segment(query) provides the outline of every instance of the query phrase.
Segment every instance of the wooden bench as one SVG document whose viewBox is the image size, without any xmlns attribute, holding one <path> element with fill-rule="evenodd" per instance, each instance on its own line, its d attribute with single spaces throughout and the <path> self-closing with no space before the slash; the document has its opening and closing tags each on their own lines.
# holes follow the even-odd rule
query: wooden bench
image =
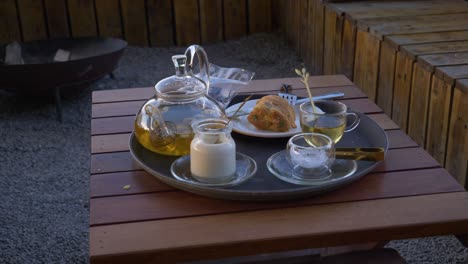
<svg viewBox="0 0 468 264">
<path fill-rule="evenodd" d="M 286 15 L 279 19 L 285 34 L 315 74 L 345 74 L 373 100 L 405 131 L 443 165 L 463 184 L 465 184 L 467 175 L 467 155 L 463 150 L 467 144 L 465 137 L 467 132 L 466 123 L 467 119 L 465 81 L 456 81 L 468 77 L 468 3 L 462 0 L 402 1 L 351 1 L 333 3 L 311 0 L 285 4 Z M 452 114 L 456 106 L 459 114 L 457 118 Z"/>
</svg>

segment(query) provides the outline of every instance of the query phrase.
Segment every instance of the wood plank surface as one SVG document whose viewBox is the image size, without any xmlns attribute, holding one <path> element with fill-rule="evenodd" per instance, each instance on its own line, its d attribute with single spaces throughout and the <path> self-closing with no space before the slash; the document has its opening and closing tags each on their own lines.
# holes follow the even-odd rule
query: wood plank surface
<svg viewBox="0 0 468 264">
<path fill-rule="evenodd" d="M 44 6 L 42 0 L 18 0 L 17 3 L 18 4 L 19 16 L 21 22 L 21 26 L 23 38 L 24 41 L 29 41 L 46 39 L 48 38 L 46 21 L 44 15 Z"/>
<path fill-rule="evenodd" d="M 365 94 L 340 76 L 313 77 L 314 94 L 345 89 L 346 96 L 342 101 L 355 110 L 374 114 L 367 115 L 386 130 L 390 145 L 385 161 L 372 172 L 354 183 L 324 195 L 303 199 L 271 203 L 230 201 L 208 198 L 175 189 L 162 183 L 138 167 L 128 151 L 128 137 L 133 128 L 133 122 L 138 105 L 152 95 L 153 88 L 126 89 L 113 91 L 101 91 L 93 93 L 93 108 L 91 150 L 90 253 L 91 263 L 160 262 L 171 262 L 215 258 L 304 248 L 333 246 L 384 239 L 395 239 L 468 232 L 468 212 L 466 202 L 468 195 L 440 164 L 410 138 L 375 104 L 366 98 Z M 302 96 L 306 94 L 304 87 L 296 78 L 256 81 L 244 93 L 253 93 L 277 92 L 282 83 L 292 84 L 294 94 Z M 213 231 L 214 223 L 223 223 L 223 232 Z"/>
<path fill-rule="evenodd" d="M 44 0 L 45 9 L 46 13 L 49 38 L 66 38 L 70 36 L 69 22 L 68 19 L 67 7 L 65 1 L 59 0 Z"/>
<path fill-rule="evenodd" d="M 374 172 L 395 171 L 414 169 L 433 168 L 441 166 L 422 148 L 410 148 L 408 149 L 395 149 L 389 150 L 388 154 L 384 162 L 375 169 Z M 138 170 L 139 168 L 132 158 L 129 152 L 115 152 L 111 153 L 94 154 L 91 158 L 91 174 L 103 173 L 120 172 Z"/>
<path fill-rule="evenodd" d="M 313 2 L 314 6 L 315 14 L 314 32 L 315 32 L 313 45 L 315 64 L 315 71 L 311 72 L 315 75 L 319 75 L 323 74 L 323 70 L 324 56 L 323 52 L 324 50 L 324 45 L 323 41 L 324 37 L 325 10 L 324 5 L 320 0 L 316 0 Z"/>
<path fill-rule="evenodd" d="M 429 110 L 426 142 L 426 150 L 443 166 L 445 162 L 446 147 L 447 139 L 448 127 L 450 119 L 451 103 L 451 99 L 453 90 L 451 85 L 443 82 L 440 78 L 433 76 L 431 86 Z"/>
<path fill-rule="evenodd" d="M 436 67 L 454 65 L 461 65 L 468 64 L 468 52 L 455 52 L 453 53 L 437 54 L 429 55 L 425 55 L 418 57 L 418 64 L 427 71 L 434 72 Z"/>
<path fill-rule="evenodd" d="M 307 54 L 307 52 L 311 44 L 309 41 L 308 36 L 309 38 L 308 31 L 309 31 L 308 24 L 309 19 L 308 21 L 309 10 L 308 6 L 309 2 L 308 0 L 301 0 L 301 4 L 299 16 L 300 16 L 300 32 L 299 41 L 300 39 L 299 52 L 301 58 L 306 58 Z"/>
<path fill-rule="evenodd" d="M 95 118 L 122 116 L 128 115 L 129 116 L 135 116 L 138 112 L 141 107 L 146 101 L 130 101 L 128 102 L 113 103 L 97 104 L 93 105 L 92 110 L 92 117 Z M 356 111 L 364 113 L 373 113 L 382 112 L 382 110 L 375 104 L 366 99 L 351 99 L 346 101 L 346 105 L 350 108 Z"/>
<path fill-rule="evenodd" d="M 147 87 L 145 88 L 135 88 L 112 90 L 94 91 L 92 95 L 94 103 L 114 102 L 125 101 L 130 101 L 148 99 L 154 95 L 154 87 Z M 359 91 L 349 79 L 342 75 L 334 75 L 330 76 L 310 76 L 309 81 L 309 85 L 311 89 L 320 88 L 319 90 L 312 90 L 313 95 L 317 91 L 322 91 L 322 88 L 331 87 L 333 90 L 340 86 L 345 86 L 343 91 L 345 94 L 345 98 L 360 97 L 364 97 L 363 93 Z M 297 89 L 304 89 L 305 87 L 299 79 L 294 77 L 295 78 L 285 78 L 261 80 L 253 80 L 245 89 L 245 93 L 254 92 L 280 92 L 282 84 L 286 84 L 291 85 L 293 92 Z"/>
<path fill-rule="evenodd" d="M 459 79 L 468 78 L 468 65 L 460 65 L 458 66 L 450 66 L 440 67 L 436 68 L 436 73 L 435 71 L 436 76 L 437 76 L 447 82 L 453 84 L 455 84 L 455 80 Z"/>
<path fill-rule="evenodd" d="M 173 11 L 172 4 L 171 0 L 147 0 L 148 27 L 149 33 L 149 40 L 151 46 L 171 46 L 175 44 L 174 35 L 173 15 Z"/>
<path fill-rule="evenodd" d="M 148 87 L 146 88 L 139 88 L 121 89 L 97 91 L 93 92 L 93 100 L 97 103 L 101 103 L 125 101 L 147 100 L 153 96 L 154 96 L 154 87 Z M 315 87 L 311 87 L 312 96 L 338 91 L 344 93 L 343 99 L 347 99 L 367 97 L 360 89 L 353 85 L 335 85 L 337 86 L 321 87 L 323 88 Z M 280 91 L 281 79 L 276 80 L 278 81 L 269 82 L 268 85 L 259 83 L 258 86 L 255 82 L 251 85 L 254 89 L 256 93 L 274 93 Z M 295 81 L 292 85 L 292 92 L 299 96 L 306 96 L 304 85 Z M 278 91 L 268 91 L 269 83 L 274 87 L 278 87 Z M 310 86 L 314 86 L 313 82 L 312 80 Z M 250 92 L 243 92 L 244 94 L 248 94 Z M 282 83 L 288 83 L 287 81 Z"/>
<path fill-rule="evenodd" d="M 341 61 L 342 69 L 341 73 L 343 74 L 351 80 L 355 79 L 354 78 L 354 68 L 355 50 L 357 29 L 354 24 L 347 19 L 345 19 L 343 29 L 342 52 L 341 51 L 342 56 Z"/>
<path fill-rule="evenodd" d="M 113 134 L 99 135 L 95 135 L 91 137 L 91 154 L 109 153 L 116 152 L 129 151 L 129 141 L 131 133 L 126 131 L 125 133 Z M 389 142 L 389 149 L 398 148 L 410 147 L 414 147 L 418 146 L 417 144 L 402 132 L 398 133 L 399 130 L 390 130 L 387 135 Z"/>
<path fill-rule="evenodd" d="M 125 38 L 130 45 L 148 46 L 149 42 L 148 40 L 147 25 L 146 15 L 145 0 L 121 0 L 121 6 Z"/>
<path fill-rule="evenodd" d="M 96 14 L 97 18 L 99 35 L 102 36 L 121 38 L 123 37 L 121 18 L 122 18 L 122 14 L 121 14 L 119 1 L 111 0 L 100 0 L 95 2 Z"/>
<path fill-rule="evenodd" d="M 391 116 L 392 112 L 393 98 L 393 92 L 395 71 L 396 59 L 396 51 L 384 42 L 381 46 L 381 50 L 379 62 L 379 67 L 378 80 L 376 102 L 384 111 L 387 115 Z"/>
<path fill-rule="evenodd" d="M 303 58 L 311 74 L 315 72 L 316 63 L 317 63 L 314 56 L 315 56 L 315 50 L 314 52 L 315 46 L 314 47 L 315 39 L 315 22 L 316 24 L 315 9 L 316 7 L 315 0 L 308 0 L 308 8 L 307 35 L 308 42 L 307 43 L 307 53 L 305 58 Z M 287 25 L 284 25 L 285 28 L 287 28 Z"/>
<path fill-rule="evenodd" d="M 468 181 L 467 177 L 468 173 L 468 119 L 468 93 L 464 92 L 460 89 L 456 88 L 454 92 L 452 103 L 451 114 L 449 126 L 446 162 L 446 168 L 458 181 L 461 184 L 467 188 L 468 186 Z M 468 87 L 468 81 L 465 81 L 465 87 Z"/>
<path fill-rule="evenodd" d="M 224 0 L 223 10 L 224 22 L 224 35 L 226 40 L 238 39 L 241 37 L 246 35 L 247 31 L 247 18 L 246 3 L 245 1 L 229 0 Z"/>
<path fill-rule="evenodd" d="M 219 42 L 223 41 L 223 15 L 222 1 L 216 0 L 199 0 L 200 16 L 200 21 L 201 39 L 202 43 L 212 43 Z"/>
<path fill-rule="evenodd" d="M 356 47 L 355 63 L 354 72 L 354 83 L 364 91 L 372 101 L 375 101 L 377 96 L 376 91 L 377 84 L 380 48 L 381 44 L 379 40 L 374 37 L 370 34 L 366 32 L 358 30 L 357 34 Z"/>
<path fill-rule="evenodd" d="M 467 12 L 468 10 L 468 5 L 462 0 L 458 0 L 454 1 L 368 1 L 345 3 L 334 3 L 329 5 L 337 11 L 347 15 L 348 18 L 354 21 L 372 18 L 387 17 L 408 17 L 435 14 L 449 14 Z"/>
<path fill-rule="evenodd" d="M 468 196 L 465 192 L 440 194 L 336 204 L 281 209 L 281 213 L 276 210 L 271 210 L 218 215 L 208 217 L 204 216 L 181 219 L 173 219 L 97 227 L 92 227 L 90 231 L 90 251 L 91 261 L 97 263 L 105 258 L 110 262 L 121 263 L 128 261 L 140 262 L 145 261 L 161 262 L 223 257 L 276 251 L 328 246 L 377 240 L 383 236 L 393 239 L 439 234 L 447 232 L 461 233 L 468 232 L 468 213 L 465 202 Z M 220 222 L 223 227 L 223 233 L 215 228 Z M 130 252 L 147 252 L 139 256 Z M 165 239 L 154 239 L 155 234 Z M 337 210 L 342 217 L 335 217 Z M 412 228 L 420 225 L 426 228 Z"/>
<path fill-rule="evenodd" d="M 464 40 L 468 40 L 468 31 L 447 31 L 443 32 L 433 32 L 410 34 L 400 34 L 385 36 L 383 40 L 394 48 L 398 50 L 401 45 L 421 44 L 426 43 L 434 43 L 443 42 Z"/>
<path fill-rule="evenodd" d="M 254 33 L 267 32 L 271 31 L 271 17 L 272 13 L 271 0 L 247 0 L 248 7 L 249 21 L 249 32 L 250 34 Z"/>
<path fill-rule="evenodd" d="M 382 129 L 386 130 L 395 129 L 399 129 L 399 126 L 389 117 L 385 114 L 372 114 L 367 116 L 369 117 L 377 123 Z"/>
<path fill-rule="evenodd" d="M 335 65 L 335 56 L 339 55 L 336 53 L 335 46 L 338 41 L 341 45 L 341 36 L 337 30 L 338 17 L 336 13 L 325 5 L 325 23 L 324 28 L 325 26 L 324 35 L 324 49 L 323 54 L 324 52 L 323 73 L 326 74 L 334 74 L 336 66 Z"/>
<path fill-rule="evenodd" d="M 176 189 L 165 184 L 156 179 L 155 177 L 144 171 L 140 170 L 141 171 L 134 171 L 113 173 L 99 174 L 93 175 L 90 180 L 90 197 L 94 198 L 110 196 L 126 195 L 147 193 L 154 192 L 175 191 Z M 128 189 L 124 187 L 128 185 Z"/>
<path fill-rule="evenodd" d="M 153 176 L 143 171 L 129 171 L 127 172 L 108 173 L 100 174 L 94 174 L 91 178 L 91 198 L 98 197 L 124 195 L 142 193 L 166 191 L 171 190 L 176 190 L 155 179 Z M 387 134 L 389 138 L 389 144 L 390 148 L 404 148 L 417 146 L 417 144 L 413 141 L 400 130 L 388 130 Z M 128 189 L 123 187 L 129 185 L 130 185 Z M 420 173 L 425 175 L 426 171 Z M 395 172 L 399 174 L 403 172 Z"/>
<path fill-rule="evenodd" d="M 173 218 L 191 217 L 203 215 L 223 214 L 237 212 L 281 208 L 356 201 L 390 198 L 405 196 L 409 193 L 416 195 L 460 191 L 461 187 L 454 179 L 449 176 L 446 170 L 440 169 L 420 170 L 405 172 L 381 173 L 372 173 L 352 184 L 330 193 L 310 198 L 304 198 L 299 200 L 270 203 L 258 202 L 230 201 L 208 198 L 181 191 L 163 192 L 156 192 L 133 195 L 110 196 L 98 198 L 93 198 L 90 208 L 90 226 L 129 222 Z M 404 180 L 407 184 L 403 187 L 400 182 Z M 364 188 L 368 192 L 361 192 Z M 128 208 L 122 211 L 121 208 Z"/>
<path fill-rule="evenodd" d="M 133 132 L 134 126 L 135 116 L 124 116 L 120 117 L 105 118 L 93 119 L 91 121 L 91 135 L 100 135 L 120 133 Z"/>
<path fill-rule="evenodd" d="M 378 38 L 383 38 L 383 36 L 395 34 L 414 33 L 419 33 L 443 31 L 468 30 L 468 13 L 461 13 L 459 14 L 448 14 L 424 16 L 408 17 L 401 17 L 377 19 L 371 19 L 373 20 L 371 24 L 376 24 L 369 27 L 369 31 Z M 368 25 L 368 22 L 362 22 Z"/>
<path fill-rule="evenodd" d="M 17 9 L 16 5 L 15 0 L 5 0 L 0 2 L 0 43 L 5 44 L 14 41 L 21 41 L 22 38 L 20 28 L 19 22 L 17 18 Z"/>
<path fill-rule="evenodd" d="M 93 119 L 91 121 L 91 135 L 97 135 L 114 134 L 127 133 L 132 131 L 134 127 L 135 116 L 129 116 L 113 117 Z M 369 117 L 375 121 L 384 129 L 399 129 L 399 126 L 385 114 L 370 114 Z"/>
<path fill-rule="evenodd" d="M 423 70 L 418 64 L 414 64 L 413 78 L 410 99 L 408 123 L 408 135 L 414 139 L 417 143 L 424 147 L 426 139 L 426 133 L 427 119 L 430 96 L 430 91 L 432 74 L 429 72 Z"/>
<path fill-rule="evenodd" d="M 187 46 L 187 45 L 200 43 L 201 38 L 200 27 L 199 29 L 200 21 L 198 4 L 198 0 L 174 0 L 173 2 L 175 21 L 176 41 L 176 45 L 181 46 Z"/>
<path fill-rule="evenodd" d="M 95 17 L 94 2 L 93 0 L 67 0 L 68 7 L 68 11 L 71 28 L 71 32 L 73 37 L 84 37 L 97 36 L 97 25 Z"/>
<path fill-rule="evenodd" d="M 392 113 L 391 118 L 405 131 L 407 131 L 409 102 L 411 91 L 411 84 L 413 68 L 413 61 L 406 57 L 401 54 L 401 52 L 398 52 L 396 58 L 396 68 L 394 80 L 393 95 Z"/>
<path fill-rule="evenodd" d="M 430 54 L 447 53 L 451 53 L 468 51 L 468 41 L 452 41 L 448 42 L 428 43 L 423 44 L 407 45 L 403 45 L 400 50 L 407 56 L 414 60 L 420 55 Z"/>
</svg>

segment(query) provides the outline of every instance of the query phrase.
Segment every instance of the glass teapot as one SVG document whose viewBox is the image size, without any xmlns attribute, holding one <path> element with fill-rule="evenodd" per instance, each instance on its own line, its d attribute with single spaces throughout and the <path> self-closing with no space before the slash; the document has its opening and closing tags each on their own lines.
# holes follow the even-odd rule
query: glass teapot
<svg viewBox="0 0 468 264">
<path fill-rule="evenodd" d="M 194 136 L 191 125 L 194 120 L 209 118 L 226 118 L 224 111 L 216 101 L 210 97 L 206 96 L 209 85 L 209 63 L 205 52 L 201 46 L 193 45 L 186 50 L 185 55 L 174 55 L 172 58 L 175 68 L 176 74 L 160 81 L 155 86 L 156 95 L 142 106 L 136 117 L 134 131 L 138 142 L 148 149 L 159 154 L 177 156 L 189 154 L 190 150 L 190 144 Z M 200 72 L 195 75 L 193 72 L 195 55 L 197 55 Z"/>
</svg>

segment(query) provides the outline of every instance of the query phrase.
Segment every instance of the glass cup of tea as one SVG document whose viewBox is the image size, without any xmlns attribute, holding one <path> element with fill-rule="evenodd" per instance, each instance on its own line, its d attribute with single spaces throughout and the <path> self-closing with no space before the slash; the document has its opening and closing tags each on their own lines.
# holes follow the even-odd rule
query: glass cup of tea
<svg viewBox="0 0 468 264">
<path fill-rule="evenodd" d="M 286 153 L 286 159 L 290 162 L 293 167 L 292 172 L 292 176 L 301 180 L 322 180 L 332 175 L 331 167 L 335 159 L 335 145 L 331 138 L 323 134 L 315 133 L 301 133 L 290 138 L 287 144 Z"/>
<path fill-rule="evenodd" d="M 359 115 L 355 113 L 347 113 L 347 106 L 341 102 L 328 100 L 318 100 L 314 101 L 315 109 L 312 108 L 312 104 L 309 102 L 302 103 L 299 108 L 300 110 L 300 124 L 303 133 L 317 133 L 324 134 L 331 138 L 335 144 L 339 142 L 345 132 L 350 132 L 358 126 L 360 121 Z M 350 122 L 350 126 L 346 124 Z"/>
</svg>

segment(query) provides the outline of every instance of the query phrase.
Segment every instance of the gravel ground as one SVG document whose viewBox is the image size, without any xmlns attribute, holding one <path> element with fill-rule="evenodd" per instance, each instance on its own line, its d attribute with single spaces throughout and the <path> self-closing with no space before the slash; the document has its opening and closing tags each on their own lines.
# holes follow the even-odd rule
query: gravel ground
<svg viewBox="0 0 468 264">
<path fill-rule="evenodd" d="M 64 120 L 59 124 L 55 118 L 55 108 L 51 100 L 30 98 L 26 99 L 0 93 L 0 139 L 0 189 L 2 190 L 0 206 L 0 263 L 88 263 L 88 204 L 90 149 L 90 111 L 91 91 L 95 90 L 153 86 L 161 78 L 174 74 L 170 56 L 181 53 L 186 49 L 176 48 L 146 48 L 128 47 L 115 73 L 115 79 L 105 78 L 97 82 L 87 89 L 63 97 Z M 236 41 L 204 46 L 212 62 L 221 66 L 242 67 L 256 72 L 256 79 L 286 77 L 294 76 L 293 68 L 302 62 L 278 36 L 271 34 L 259 34 Z M 454 237 L 436 237 L 423 239 L 390 242 L 389 246 L 395 248 L 411 263 L 468 263 L 468 252 Z"/>
</svg>

